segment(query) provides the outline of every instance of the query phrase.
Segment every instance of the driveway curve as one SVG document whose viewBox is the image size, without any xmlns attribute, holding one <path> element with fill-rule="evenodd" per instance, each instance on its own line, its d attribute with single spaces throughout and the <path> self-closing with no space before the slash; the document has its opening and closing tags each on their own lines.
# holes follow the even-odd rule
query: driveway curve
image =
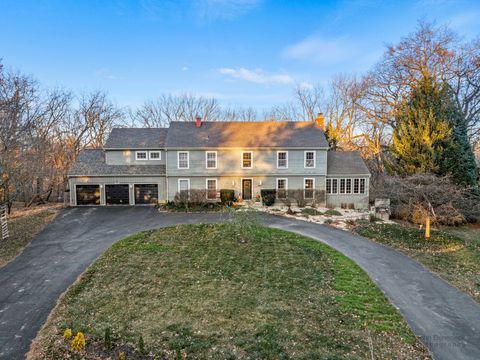
<svg viewBox="0 0 480 360">
<path fill-rule="evenodd" d="M 58 298 L 92 262 L 110 246 L 123 237 L 144 230 L 180 224 L 210 223 L 225 220 L 225 215 L 214 213 L 159 213 L 151 207 L 93 207 L 89 208 L 71 208 L 62 211 L 54 222 L 35 238 L 16 259 L 0 269 L 0 359 L 23 359 L 31 342 L 55 305 Z M 421 337 L 436 359 L 480 359 L 480 307 L 473 300 L 428 271 L 416 262 L 397 251 L 352 234 L 326 226 L 273 216 L 264 216 L 264 223 L 269 226 L 302 234 L 323 242 L 345 254 L 361 266 L 399 309 L 415 333 Z"/>
</svg>

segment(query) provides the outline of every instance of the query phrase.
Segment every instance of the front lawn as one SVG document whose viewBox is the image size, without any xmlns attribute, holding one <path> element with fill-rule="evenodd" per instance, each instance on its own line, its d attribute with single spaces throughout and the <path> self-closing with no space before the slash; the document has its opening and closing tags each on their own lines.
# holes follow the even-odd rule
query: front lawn
<svg viewBox="0 0 480 360">
<path fill-rule="evenodd" d="M 32 359 L 64 359 L 70 345 L 61 338 L 65 329 L 85 332 L 87 339 L 88 359 L 96 357 L 117 359 L 119 350 L 128 352 L 127 359 L 142 358 L 138 354 L 140 335 L 145 343 L 145 349 L 163 359 L 372 359 L 421 359 L 430 358 L 423 345 L 419 342 L 396 310 L 360 268 L 344 256 L 327 246 L 311 239 L 288 232 L 250 225 L 248 231 L 235 224 L 199 225 L 186 225 L 139 233 L 117 242 L 91 266 L 61 300 L 37 338 L 30 355 Z M 111 329 L 115 345 L 109 353 L 101 350 L 106 327 Z"/>
<path fill-rule="evenodd" d="M 58 211 L 58 206 L 55 205 L 50 207 L 46 206 L 31 209 L 14 211 L 11 218 L 8 221 L 9 237 L 4 240 L 0 240 L 0 267 L 4 265 L 16 257 L 33 238 L 48 224 L 54 219 Z"/>
<path fill-rule="evenodd" d="M 432 231 L 430 240 L 424 240 L 424 231 L 408 225 L 360 222 L 352 229 L 359 234 L 394 248 L 400 250 L 418 261 L 432 271 L 471 296 L 480 303 L 480 228 L 472 225 L 470 226 L 446 228 Z"/>
</svg>

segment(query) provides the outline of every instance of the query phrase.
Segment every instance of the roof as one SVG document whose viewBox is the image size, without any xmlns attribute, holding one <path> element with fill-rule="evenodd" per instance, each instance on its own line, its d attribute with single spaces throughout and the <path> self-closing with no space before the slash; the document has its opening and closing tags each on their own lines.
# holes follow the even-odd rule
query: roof
<svg viewBox="0 0 480 360">
<path fill-rule="evenodd" d="M 165 165 L 107 165 L 105 162 L 105 155 L 103 149 L 84 149 L 79 154 L 76 161 L 69 171 L 69 176 L 108 176 L 151 175 L 165 175 Z"/>
<path fill-rule="evenodd" d="M 164 148 L 166 135 L 168 130 L 167 128 L 113 128 L 106 142 L 105 147 L 107 149 L 155 149 Z"/>
<path fill-rule="evenodd" d="M 328 151 L 327 156 L 327 175 L 371 175 L 364 161 L 361 156 L 360 152 L 356 151 L 347 152 L 335 151 Z"/>
<path fill-rule="evenodd" d="M 198 129 L 194 122 L 171 122 L 170 126 L 165 144 L 167 148 L 288 148 L 327 148 L 328 146 L 324 133 L 318 125 L 314 122 L 295 122 L 289 121 L 275 122 L 271 121 L 265 122 L 226 122 L 222 121 L 214 122 L 210 122 L 204 121 Z"/>
</svg>

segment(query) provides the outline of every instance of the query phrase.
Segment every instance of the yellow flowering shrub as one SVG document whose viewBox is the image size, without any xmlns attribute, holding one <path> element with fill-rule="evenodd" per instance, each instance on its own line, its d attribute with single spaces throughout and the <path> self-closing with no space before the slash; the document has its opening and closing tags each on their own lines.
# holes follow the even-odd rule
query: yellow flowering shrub
<svg viewBox="0 0 480 360">
<path fill-rule="evenodd" d="M 78 332 L 71 344 L 71 349 L 75 351 L 81 351 L 85 346 L 85 340 L 84 335 L 82 332 Z"/>
<path fill-rule="evenodd" d="M 67 330 L 66 328 L 63 334 L 64 340 L 66 342 L 68 342 L 72 337 L 72 333 L 71 329 L 67 328 Z"/>
</svg>

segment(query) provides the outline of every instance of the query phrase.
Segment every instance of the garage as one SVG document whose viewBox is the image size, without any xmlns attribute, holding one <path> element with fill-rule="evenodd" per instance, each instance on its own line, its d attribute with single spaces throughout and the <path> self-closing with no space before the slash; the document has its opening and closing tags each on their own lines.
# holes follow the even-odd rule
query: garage
<svg viewBox="0 0 480 360">
<path fill-rule="evenodd" d="M 100 189 L 99 185 L 76 185 L 76 199 L 77 205 L 100 205 Z"/>
<path fill-rule="evenodd" d="M 105 189 L 106 203 L 108 205 L 129 205 L 129 184 L 117 184 L 115 185 L 105 185 Z"/>
<path fill-rule="evenodd" d="M 135 194 L 135 204 L 158 204 L 158 184 L 134 184 Z"/>
</svg>

